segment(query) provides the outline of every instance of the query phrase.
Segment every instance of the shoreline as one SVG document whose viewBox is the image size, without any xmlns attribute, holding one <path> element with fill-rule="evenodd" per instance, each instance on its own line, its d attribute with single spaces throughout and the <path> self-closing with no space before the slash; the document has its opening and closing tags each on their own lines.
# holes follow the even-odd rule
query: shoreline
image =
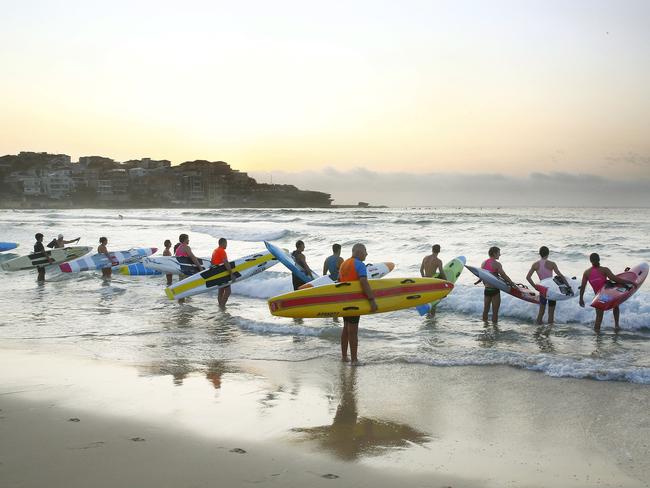
<svg viewBox="0 0 650 488">
<path fill-rule="evenodd" d="M 324 359 L 295 362 L 251 361 L 223 362 L 178 378 L 163 364 L 128 364 L 32 350 L 16 344 L 0 349 L 0 478 L 10 482 L 3 486 L 214 486 L 215 480 L 224 486 L 279 483 L 283 486 L 461 486 L 648 486 L 650 463 L 647 454 L 650 425 L 642 422 L 650 396 L 650 389 L 642 385 L 554 378 L 504 366 L 435 368 L 407 364 L 352 367 Z"/>
</svg>

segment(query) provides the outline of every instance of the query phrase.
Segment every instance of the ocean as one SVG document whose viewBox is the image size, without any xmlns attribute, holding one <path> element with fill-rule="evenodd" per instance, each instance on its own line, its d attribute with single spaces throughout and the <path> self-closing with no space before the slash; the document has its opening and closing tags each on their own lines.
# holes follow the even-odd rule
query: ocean
<svg viewBox="0 0 650 488">
<path fill-rule="evenodd" d="M 2 260 L 31 252 L 36 231 L 44 233 L 46 243 L 61 232 L 67 240 L 81 236 L 80 245 L 97 246 L 99 236 L 107 236 L 109 250 L 124 250 L 133 247 L 158 247 L 161 253 L 165 238 L 175 243 L 180 233 L 187 233 L 196 256 L 210 256 L 220 236 L 229 239 L 228 255 L 232 259 L 264 249 L 263 239 L 292 250 L 298 238 L 306 243 L 305 255 L 310 266 L 319 273 L 333 243 L 340 243 L 347 258 L 355 241 L 367 244 L 368 262 L 393 261 L 396 266 L 390 277 L 418 277 L 421 260 L 435 243 L 441 244 L 443 262 L 462 254 L 469 264 L 480 265 L 491 245 L 501 247 L 501 263 L 512 280 L 522 282 L 541 245 L 546 245 L 565 276 L 580 276 L 589 265 L 588 254 L 598 251 L 602 264 L 616 272 L 650 259 L 650 214 L 647 209 L 567 208 L 441 208 L 266 209 L 0 210 L 0 241 L 19 242 L 20 248 L 0 254 Z M 48 269 L 45 285 L 36 284 L 36 272 L 0 272 L 0 341 L 91 357 L 148 365 L 152 371 L 180 378 L 210 369 L 217 362 L 242 360 L 301 361 L 317 358 L 340 360 L 339 337 L 342 324 L 331 319 L 307 319 L 300 321 L 270 316 L 265 299 L 291 290 L 290 274 L 280 263 L 266 272 L 235 285 L 226 311 L 218 310 L 215 293 L 194 296 L 181 305 L 164 297 L 164 276 L 134 277 L 116 275 L 107 284 L 96 271 L 67 275 Z M 555 326 L 549 331 L 534 324 L 538 307 L 503 294 L 498 328 L 482 324 L 483 287 L 474 285 L 475 277 L 466 270 L 460 277 L 452 293 L 439 305 L 435 320 L 420 317 L 414 309 L 361 317 L 359 355 L 362 364 L 420 364 L 431 368 L 507 366 L 531 370 L 553 377 L 566 377 L 650 384 L 650 284 L 646 284 L 621 307 L 621 331 L 614 334 L 611 313 L 606 313 L 601 334 L 593 333 L 594 308 L 580 308 L 577 299 L 557 303 Z M 586 294 L 587 305 L 593 296 L 590 288 Z"/>
</svg>

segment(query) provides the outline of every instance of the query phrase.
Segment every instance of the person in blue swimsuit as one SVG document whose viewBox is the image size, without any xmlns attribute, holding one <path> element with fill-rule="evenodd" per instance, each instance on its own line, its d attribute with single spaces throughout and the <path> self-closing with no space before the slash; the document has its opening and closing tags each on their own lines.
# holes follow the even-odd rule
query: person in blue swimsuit
<svg viewBox="0 0 650 488">
<path fill-rule="evenodd" d="M 339 269 L 344 260 L 340 255 L 341 253 L 341 244 L 333 244 L 332 248 L 333 254 L 327 258 L 324 262 L 323 269 L 323 277 L 329 273 L 330 278 L 334 281 L 337 281 L 339 277 Z"/>
</svg>

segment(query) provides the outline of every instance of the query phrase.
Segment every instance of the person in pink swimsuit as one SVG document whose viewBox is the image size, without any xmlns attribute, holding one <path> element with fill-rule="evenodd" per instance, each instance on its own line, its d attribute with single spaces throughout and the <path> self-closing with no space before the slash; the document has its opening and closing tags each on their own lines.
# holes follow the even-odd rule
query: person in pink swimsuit
<svg viewBox="0 0 650 488">
<path fill-rule="evenodd" d="M 584 294 L 588 281 L 596 295 L 607 283 L 609 280 L 616 283 L 634 285 L 633 282 L 620 278 L 613 274 L 609 268 L 600 266 L 600 256 L 596 253 L 592 253 L 590 256 L 591 267 L 584 271 L 581 285 L 579 303 L 581 307 L 585 307 Z M 599 333 L 604 314 L 604 310 L 596 309 L 596 320 L 594 326 L 594 331 Z M 620 329 L 619 322 L 620 311 L 618 306 L 613 308 L 613 313 L 615 325 L 614 329 L 617 331 Z"/>
<path fill-rule="evenodd" d="M 533 263 L 526 277 L 527 280 L 535 290 L 535 284 L 532 280 L 533 273 L 536 272 L 540 281 L 552 277 L 554 273 L 567 283 L 566 279 L 562 274 L 555 263 L 548 260 L 549 250 L 547 246 L 542 246 L 539 250 L 540 259 Z M 552 300 L 548 300 L 544 297 L 540 296 L 540 302 L 538 314 L 536 321 L 538 325 L 542 325 L 547 302 L 549 307 L 548 314 L 548 324 L 551 325 L 554 323 L 554 317 L 556 301 Z"/>
<path fill-rule="evenodd" d="M 492 320 L 494 325 L 497 325 L 498 321 L 498 314 L 500 306 L 500 290 L 485 285 L 484 296 L 484 306 L 482 318 L 487 325 L 490 308 L 492 309 Z M 515 286 L 510 278 L 507 276 L 498 260 L 500 256 L 500 249 L 494 245 L 488 252 L 489 258 L 482 263 L 481 268 L 486 270 L 493 274 L 502 278 L 511 286 Z"/>
</svg>

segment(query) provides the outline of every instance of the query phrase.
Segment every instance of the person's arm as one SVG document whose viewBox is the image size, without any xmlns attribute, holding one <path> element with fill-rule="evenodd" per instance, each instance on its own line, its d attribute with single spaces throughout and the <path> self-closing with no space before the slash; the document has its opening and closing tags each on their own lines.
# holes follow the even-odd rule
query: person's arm
<svg viewBox="0 0 650 488">
<path fill-rule="evenodd" d="M 298 254 L 295 258 L 296 264 L 298 264 L 305 272 L 308 276 L 312 276 L 312 277 L 316 275 L 309 267 L 306 262 L 306 259 L 304 255 L 300 254 Z"/>
<path fill-rule="evenodd" d="M 426 277 L 425 274 L 425 268 L 426 256 L 422 261 L 421 265 L 420 270 L 421 277 Z"/>
<path fill-rule="evenodd" d="M 601 268 L 604 272 L 607 278 L 611 281 L 621 284 L 625 284 L 635 286 L 637 285 L 632 281 L 621 278 L 613 274 L 609 268 Z"/>
<path fill-rule="evenodd" d="M 224 254 L 224 259 L 223 264 L 226 269 L 229 273 L 230 274 L 231 282 L 234 282 L 236 279 L 229 261 L 227 255 Z"/>
<path fill-rule="evenodd" d="M 535 270 L 535 264 L 537 264 L 538 263 L 534 263 L 531 267 L 526 277 L 526 280 L 530 283 L 533 288 L 535 288 L 535 284 L 532 279 L 532 276 Z"/>
<path fill-rule="evenodd" d="M 447 280 L 447 278 L 444 272 L 442 263 L 441 260 L 438 264 L 438 278 L 442 279 L 443 280 Z"/>
<path fill-rule="evenodd" d="M 323 276 L 325 276 L 326 275 L 328 271 L 327 266 L 327 262 L 329 258 L 328 258 L 324 261 L 323 268 Z"/>
<path fill-rule="evenodd" d="M 497 263 L 497 271 L 498 275 L 502 277 L 510 286 L 516 286 L 513 281 L 509 278 L 503 269 L 504 268 L 500 265 L 502 264 Z"/>
<path fill-rule="evenodd" d="M 367 277 L 360 277 L 359 280 L 362 289 L 364 293 L 368 299 L 370 303 L 370 309 L 371 313 L 377 312 L 378 308 L 374 294 L 368 282 Z"/>
<path fill-rule="evenodd" d="M 557 276 L 559 276 L 564 283 L 568 285 L 568 280 L 560 271 L 556 263 L 553 263 L 553 270 Z"/>
<path fill-rule="evenodd" d="M 190 247 L 191 246 L 186 245 L 185 248 L 188 255 L 188 256 L 191 260 L 199 269 L 199 270 L 203 270 L 204 269 L 201 263 L 196 257 L 193 253 Z"/>
<path fill-rule="evenodd" d="M 65 241 L 64 239 L 63 243 L 64 245 L 67 244 L 75 242 L 79 242 L 80 238 L 79 236 L 78 238 L 71 240 Z"/>
<path fill-rule="evenodd" d="M 582 307 L 586 306 L 585 305 L 584 298 L 584 294 L 586 287 L 586 286 L 588 279 L 588 275 L 586 270 L 583 274 L 582 280 L 580 288 L 579 305 Z"/>
</svg>

